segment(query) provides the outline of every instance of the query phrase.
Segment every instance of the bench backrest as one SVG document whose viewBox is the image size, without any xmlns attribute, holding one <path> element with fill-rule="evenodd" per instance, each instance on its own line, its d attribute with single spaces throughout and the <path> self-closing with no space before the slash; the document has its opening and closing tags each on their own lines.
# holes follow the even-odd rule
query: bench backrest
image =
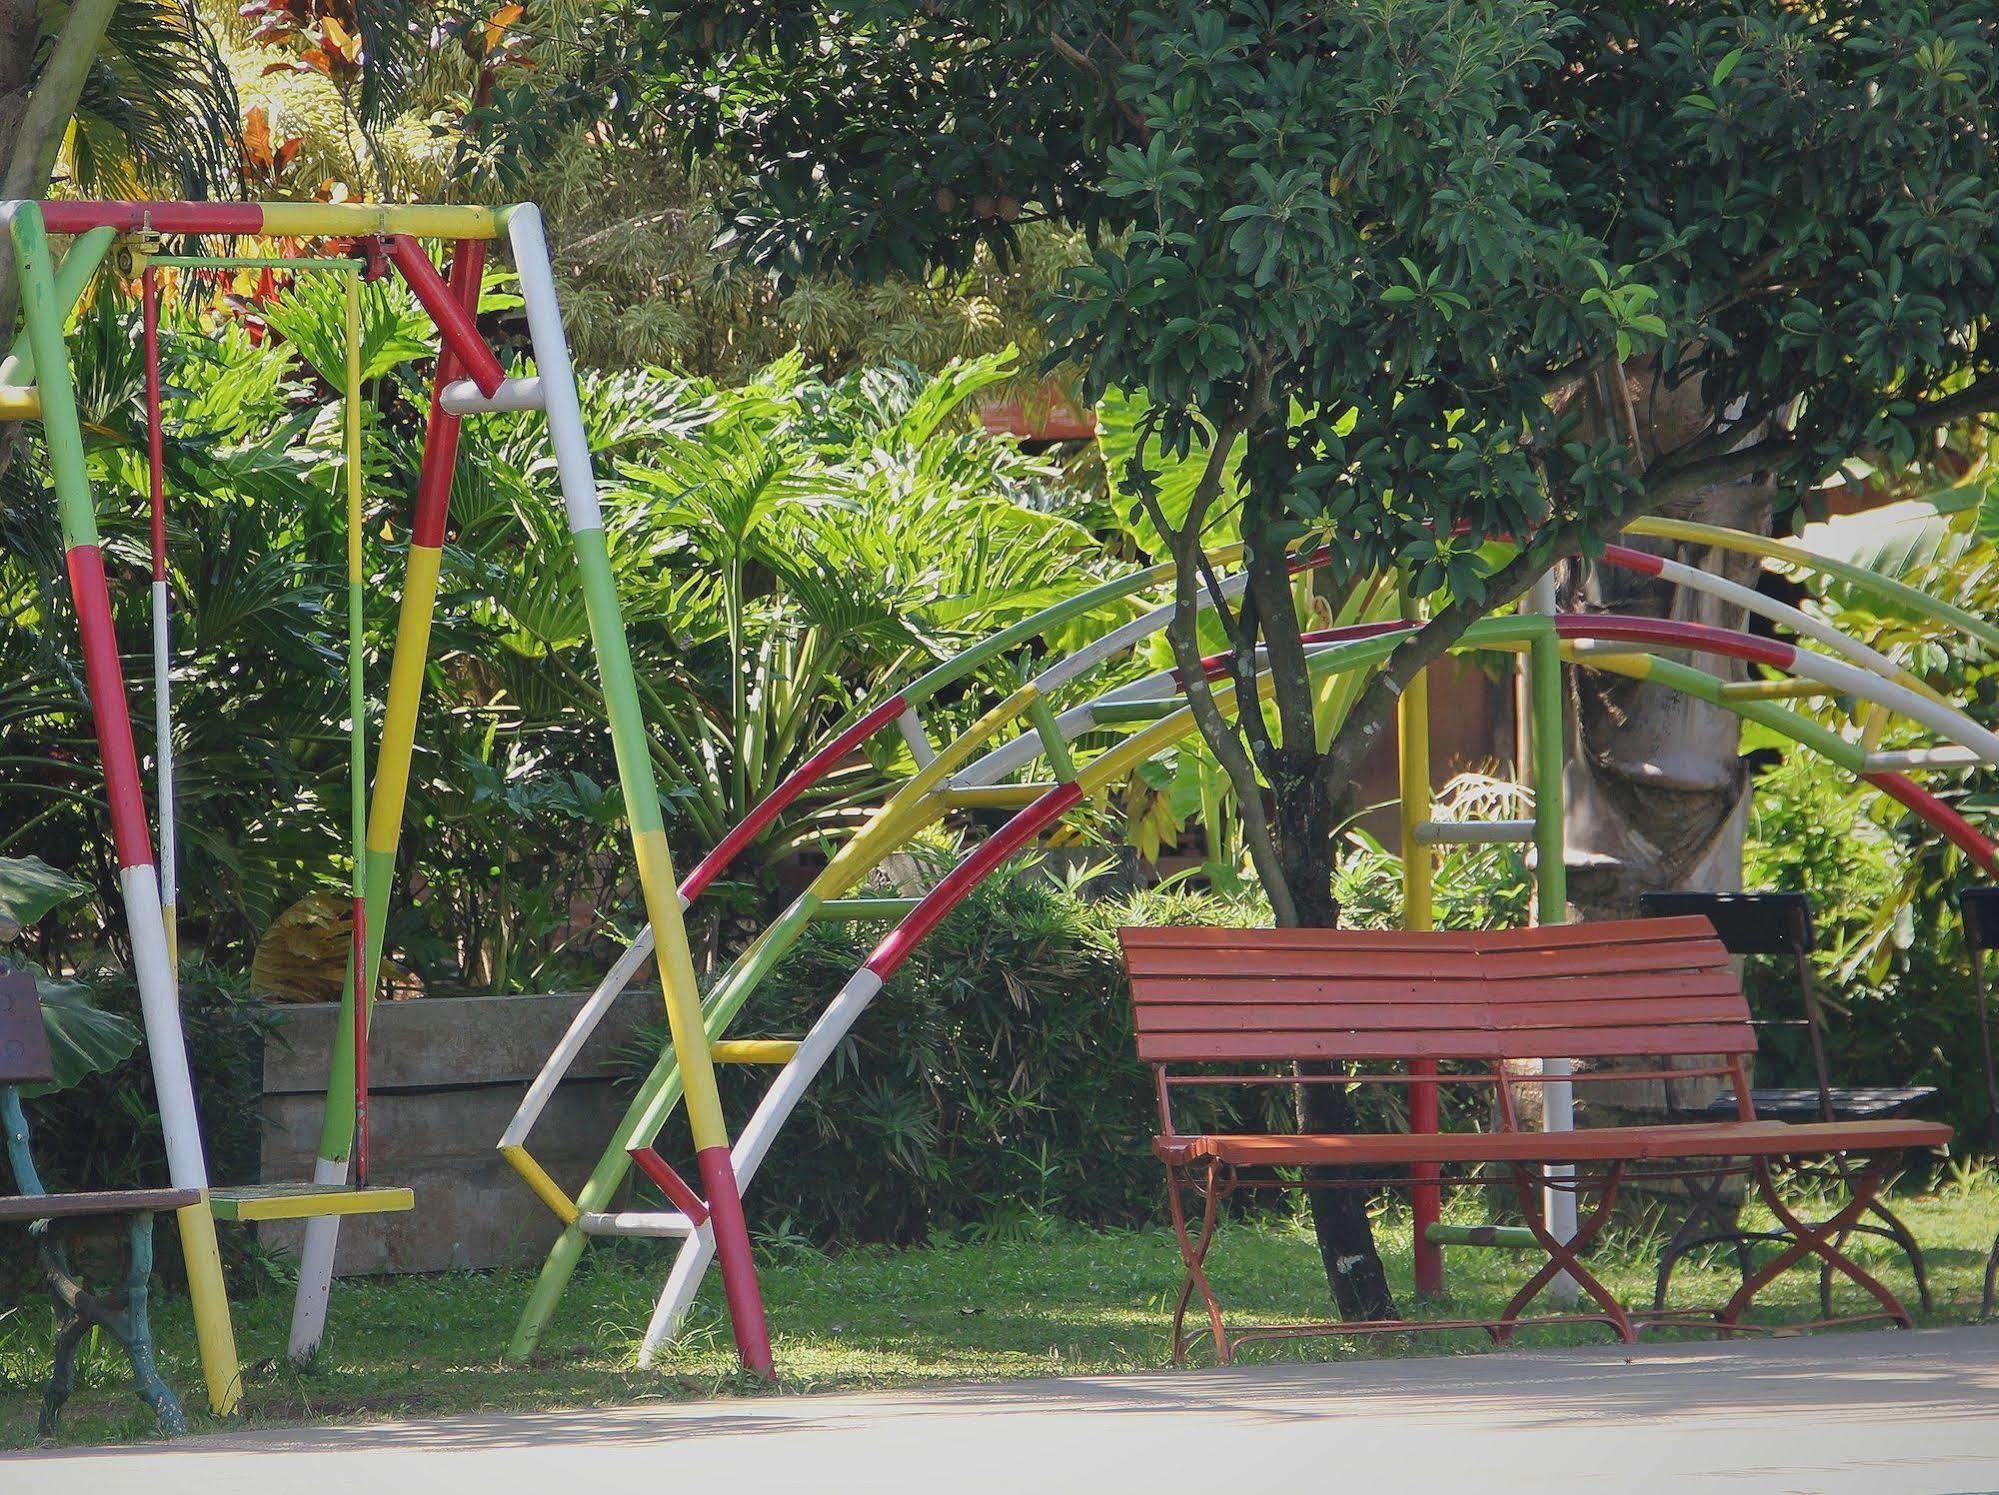
<svg viewBox="0 0 1999 1495">
<path fill-rule="evenodd" d="M 1654 918 L 1501 931 L 1411 933 L 1335 930 L 1156 928 L 1119 930 L 1134 1003 L 1139 1056 L 1155 1064 L 1344 1060 L 1595 1058 L 1750 1054 L 1757 1046 L 1738 978 L 1710 923 L 1700 918 Z"/>
<path fill-rule="evenodd" d="M 53 1078 L 48 1042 L 33 976 L 25 972 L 0 972 L 0 1086 L 49 1083 Z"/>
</svg>

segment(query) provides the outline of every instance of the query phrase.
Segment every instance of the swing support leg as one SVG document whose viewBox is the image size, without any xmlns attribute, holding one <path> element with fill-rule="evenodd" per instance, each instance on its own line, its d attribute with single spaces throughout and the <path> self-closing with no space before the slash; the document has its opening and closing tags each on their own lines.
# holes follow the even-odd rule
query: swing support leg
<svg viewBox="0 0 1999 1495">
<path fill-rule="evenodd" d="M 38 203 L 14 204 L 11 228 L 24 320 L 38 372 L 45 435 L 85 663 L 86 686 L 104 774 L 120 881 L 170 1176 L 173 1186 L 201 1191 L 202 1201 L 178 1212 L 198 1339 L 211 1408 L 220 1416 L 233 1411 L 240 1396 L 240 1375 L 212 1219 L 206 1199 L 208 1181 L 166 932 L 135 744 L 62 326 L 64 310 L 51 274 L 48 238 Z"/>
<path fill-rule="evenodd" d="M 440 569 L 461 420 L 441 406 L 442 389 L 459 375 L 454 357 L 443 348 L 435 377 L 371 802 L 366 808 L 359 874 L 361 973 L 350 970 L 343 996 L 344 1021 L 335 1033 L 323 1128 L 313 1182 L 332 1188 L 345 1184 L 356 1131 L 357 1061 L 379 975 L 387 906 L 393 883 Z M 287 1354 L 294 1363 L 309 1363 L 321 1343 L 340 1226 L 338 1215 L 307 1220 Z M 455 245 L 448 281 L 453 296 L 468 310 L 476 305 L 486 254 L 485 240 L 460 240 Z"/>
</svg>

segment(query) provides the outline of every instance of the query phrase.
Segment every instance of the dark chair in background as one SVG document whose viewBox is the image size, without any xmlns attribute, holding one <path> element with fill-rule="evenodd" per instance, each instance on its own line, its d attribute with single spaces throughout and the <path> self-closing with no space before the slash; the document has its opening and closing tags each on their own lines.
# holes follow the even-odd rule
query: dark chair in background
<svg viewBox="0 0 1999 1495">
<path fill-rule="evenodd" d="M 1808 1088 L 1754 1087 L 1750 1099 L 1758 1118 L 1789 1121 L 1882 1120 L 1905 1115 L 1937 1093 L 1933 1086 L 1834 1086 L 1826 1054 L 1823 1010 L 1813 982 L 1809 958 L 1817 943 L 1810 902 L 1804 894 L 1672 892 L 1640 895 L 1641 914 L 1647 917 L 1703 916 L 1714 926 L 1724 947 L 1733 955 L 1790 957 L 1801 997 L 1798 1017 L 1754 1019 L 1759 1027 L 1802 1027 L 1806 1032 L 1815 1084 Z M 1688 1180 L 1689 1210 L 1661 1255 L 1655 1286 L 1655 1310 L 1663 1308 L 1672 1272 L 1680 1257 L 1705 1245 L 1729 1244 L 1745 1277 L 1751 1272 L 1749 1249 L 1752 1242 L 1788 1240 L 1782 1231 L 1743 1231 L 1722 1198 L 1726 1178 Z M 1878 1235 L 1895 1242 L 1908 1258 L 1924 1311 L 1932 1308 L 1925 1261 L 1918 1243 L 1889 1206 L 1876 1197 L 1868 1209 L 1882 1223 L 1853 1225 L 1852 1231 Z M 1735 1095 L 1724 1091 L 1689 1119 L 1709 1120 L 1736 1115 Z M 1821 1272 L 1821 1310 L 1830 1315 L 1830 1274 Z M 1999 935 L 1999 902 L 1990 912 L 1991 928 Z"/>
<path fill-rule="evenodd" d="M 1979 887 L 1964 890 L 1960 895 L 1960 910 L 1976 999 L 1979 1044 L 1994 1150 L 1999 1153 L 1999 1077 L 1996 1073 L 1984 965 L 1985 953 L 1999 946 L 1999 888 Z M 1995 1278 L 1999 1278 L 1999 1236 L 1995 1238 L 1986 1265 L 1980 1318 L 1990 1318 L 1994 1306 Z"/>
</svg>

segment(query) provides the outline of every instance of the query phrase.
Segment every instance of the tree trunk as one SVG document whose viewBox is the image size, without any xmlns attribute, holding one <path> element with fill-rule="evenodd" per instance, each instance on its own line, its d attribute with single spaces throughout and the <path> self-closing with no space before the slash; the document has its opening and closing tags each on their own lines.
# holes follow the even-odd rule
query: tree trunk
<svg viewBox="0 0 1999 1495">
<path fill-rule="evenodd" d="M 1563 785 L 1570 899 L 1581 919 L 1636 917 L 1640 895 L 1653 890 L 1726 891 L 1740 889 L 1750 781 L 1737 747 L 1741 720 L 1731 712 L 1664 688 L 1604 672 L 1570 670 L 1573 713 Z M 1563 611 L 1634 614 L 1744 629 L 1749 617 L 1737 606 L 1633 571 L 1572 563 L 1562 567 L 1558 589 Z M 1668 1110 L 1702 1105 L 1723 1087 L 1719 1079 L 1591 1085 L 1589 1099 L 1598 1123 L 1658 1118 Z M 1702 489 L 1660 515 L 1762 533 L 1769 527 L 1774 494 L 1767 482 L 1757 478 Z M 1664 392 L 1638 377 L 1631 384 L 1634 422 L 1648 457 L 1710 420 L 1693 386 Z M 1632 537 L 1623 543 L 1695 565 L 1753 589 L 1760 566 L 1755 557 Z M 1747 678 L 1742 661 L 1693 654 L 1691 666 L 1727 679 Z"/>
<path fill-rule="evenodd" d="M 1279 765 L 1274 784 L 1276 846 L 1293 896 L 1299 927 L 1330 928 L 1338 925 L 1340 909 L 1332 894 L 1336 829 L 1342 808 L 1322 782 L 1316 753 L 1283 749 L 1275 755 Z M 1356 1322 L 1396 1318 L 1396 1308 L 1368 1219 L 1366 1191 L 1357 1187 L 1320 1187 L 1308 1191 L 1316 1239 L 1335 1306 L 1342 1321 Z M 1350 1133 L 1359 1129 L 1350 1086 L 1333 1083 L 1307 1083 L 1297 1086 L 1297 1125 L 1302 1133 Z M 1353 1178 L 1370 1171 L 1338 1166 L 1312 1166 L 1304 1170 L 1307 1180 L 1334 1182 Z M 1299 1064 L 1300 1076 L 1325 1076 L 1338 1072 L 1331 1064 Z"/>
<path fill-rule="evenodd" d="M 55 44 L 38 73 L 34 64 L 41 14 L 52 7 L 29 0 L 0 0 L 0 159 L 5 161 L 4 177 L 0 177 L 0 196 L 11 199 L 35 197 L 45 192 L 88 73 L 118 0 L 75 0 Z M 16 309 L 16 272 L 12 253 L 0 254 L 0 328 L 12 328 Z"/>
</svg>

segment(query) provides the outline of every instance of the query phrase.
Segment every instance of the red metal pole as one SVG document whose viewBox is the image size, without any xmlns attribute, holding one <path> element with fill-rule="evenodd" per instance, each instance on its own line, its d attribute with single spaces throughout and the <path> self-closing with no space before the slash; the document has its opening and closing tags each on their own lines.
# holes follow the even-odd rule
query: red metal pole
<svg viewBox="0 0 1999 1495">
<path fill-rule="evenodd" d="M 385 240 L 389 256 L 439 329 L 444 345 L 449 347 L 481 393 L 490 396 L 498 390 L 505 377 L 496 357 L 477 330 L 472 310 L 457 298 L 417 241 L 406 235 L 393 235 Z"/>
<path fill-rule="evenodd" d="M 629 1148 L 629 1153 L 635 1164 L 646 1177 L 657 1186 L 673 1205 L 687 1215 L 690 1221 L 697 1226 L 708 1221 L 710 1212 L 706 1204 L 694 1190 L 651 1146 Z"/>
<path fill-rule="evenodd" d="M 98 226 L 110 226 L 129 233 L 146 228 L 161 234 L 260 235 L 264 226 L 264 212 L 261 204 L 202 202 L 46 201 L 41 204 L 46 230 L 54 234 L 78 235 Z"/>
<path fill-rule="evenodd" d="M 1443 1249 L 1429 1239 L 1428 1228 L 1441 1219 L 1440 1170 L 1436 1163 L 1416 1163 L 1410 1169 L 1415 1186 L 1411 1193 L 1414 1285 L 1418 1294 L 1439 1295 L 1444 1291 Z M 1413 1083 L 1409 1088 L 1410 1128 L 1411 1133 L 1435 1133 L 1440 1131 L 1439 1085 L 1432 1083 Z M 1438 1075 L 1438 1063 L 1434 1060 L 1412 1060 L 1408 1067 L 1413 1080 Z"/>
</svg>

